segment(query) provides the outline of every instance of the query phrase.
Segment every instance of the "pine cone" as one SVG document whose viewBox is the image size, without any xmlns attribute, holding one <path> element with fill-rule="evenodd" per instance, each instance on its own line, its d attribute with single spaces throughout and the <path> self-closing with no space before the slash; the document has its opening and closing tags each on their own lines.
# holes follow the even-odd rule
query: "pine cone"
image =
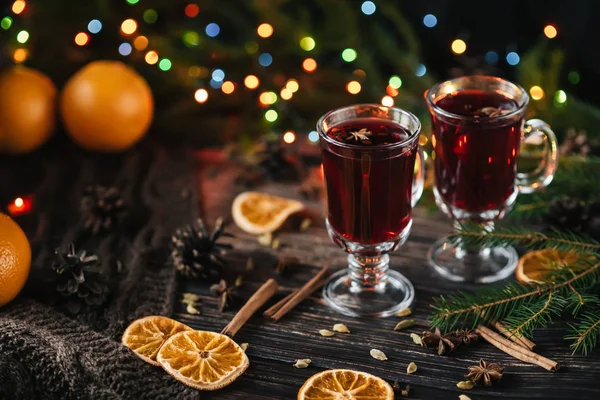
<svg viewBox="0 0 600 400">
<path fill-rule="evenodd" d="M 115 187 L 111 187 L 107 188 L 100 185 L 86 187 L 81 200 L 81 211 L 84 221 L 84 229 L 94 234 L 110 231 L 120 222 L 124 209 L 124 203 L 119 190 Z"/>
<path fill-rule="evenodd" d="M 272 140 L 270 141 L 266 141 L 264 150 L 258 153 L 258 167 L 267 179 L 270 179 L 276 181 L 292 181 L 300 179 L 301 175 L 302 167 L 300 160 L 296 157 L 289 155 L 283 147 L 279 140 Z"/>
<path fill-rule="evenodd" d="M 56 291 L 63 296 L 68 298 L 67 307 L 71 313 L 76 314 L 87 306 L 92 308 L 102 305 L 108 298 L 109 289 L 107 280 L 101 272 L 97 256 L 93 255 L 87 256 L 84 250 L 75 251 L 74 245 L 70 244 L 67 250 L 59 248 L 55 250 L 56 259 L 52 265 L 52 268 L 57 275 L 55 279 Z"/>
<path fill-rule="evenodd" d="M 200 219 L 197 220 L 198 227 L 191 225 L 179 230 L 172 237 L 172 260 L 178 272 L 183 275 L 190 278 L 197 278 L 209 282 L 218 282 L 223 276 L 226 262 L 222 257 L 225 251 L 233 247 L 229 244 L 216 243 L 220 237 L 231 237 L 234 236 L 224 231 L 224 225 L 223 220 L 219 218 L 211 235 L 209 235 L 205 223 Z"/>
<path fill-rule="evenodd" d="M 554 200 L 550 204 L 546 213 L 545 220 L 551 226 L 577 233 L 586 233 L 588 228 L 589 216 L 589 207 L 582 201 L 565 196 Z"/>
<path fill-rule="evenodd" d="M 567 129 L 567 135 L 559 149 L 561 155 L 579 155 L 584 157 L 590 155 L 595 155 L 600 154 L 600 142 L 597 140 L 592 140 L 588 138 L 585 131 L 577 131 L 573 128 Z"/>
</svg>

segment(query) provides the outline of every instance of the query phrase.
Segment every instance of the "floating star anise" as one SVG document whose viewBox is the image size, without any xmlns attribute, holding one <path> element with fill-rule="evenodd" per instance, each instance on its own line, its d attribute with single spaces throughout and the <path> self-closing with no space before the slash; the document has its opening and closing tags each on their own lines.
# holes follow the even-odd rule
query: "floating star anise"
<svg viewBox="0 0 600 400">
<path fill-rule="evenodd" d="M 372 135 L 372 133 L 365 128 L 363 128 L 358 131 L 349 132 L 349 136 L 348 136 L 344 139 L 347 141 L 354 140 L 358 142 L 360 141 L 361 142 L 365 144 L 370 144 L 371 142 L 368 136 Z"/>
<path fill-rule="evenodd" d="M 227 286 L 226 280 L 221 279 L 219 283 L 213 284 L 210 288 L 211 293 L 218 298 L 218 307 L 220 312 L 222 312 L 229 308 L 233 307 L 237 302 L 238 299 L 236 291 L 237 287 L 241 285 L 241 279 L 236 279 L 236 283 L 232 286 Z"/>
<path fill-rule="evenodd" d="M 498 363 L 488 363 L 482 358 L 478 366 L 473 366 L 469 367 L 469 373 L 465 376 L 472 382 L 477 385 L 482 386 L 492 386 L 492 384 L 498 383 L 501 379 L 505 368 Z"/>
<path fill-rule="evenodd" d="M 455 347 L 459 345 L 462 341 L 452 334 L 448 335 L 442 335 L 441 331 L 436 327 L 434 332 L 428 331 L 423 332 L 422 338 L 422 342 L 424 347 L 433 348 L 437 348 L 437 355 L 444 355 L 452 351 Z"/>
<path fill-rule="evenodd" d="M 458 330 L 453 333 L 454 336 L 463 343 L 467 345 L 478 340 L 479 336 L 474 330 L 464 329 L 462 330 Z"/>
</svg>

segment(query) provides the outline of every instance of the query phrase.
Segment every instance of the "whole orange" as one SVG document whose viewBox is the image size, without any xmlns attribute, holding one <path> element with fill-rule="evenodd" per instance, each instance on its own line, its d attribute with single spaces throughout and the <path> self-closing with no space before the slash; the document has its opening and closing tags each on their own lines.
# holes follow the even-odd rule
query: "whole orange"
<svg viewBox="0 0 600 400">
<path fill-rule="evenodd" d="M 31 259 L 31 251 L 29 242 L 25 234 L 16 222 L 4 214 L 0 214 L 0 307 L 6 304 L 15 298 L 24 286 L 29 275 Z"/>
<path fill-rule="evenodd" d="M 130 147 L 143 137 L 152 122 L 154 104 L 150 87 L 141 75 L 123 63 L 115 61 L 95 61 L 88 64 L 73 75 L 64 87 L 61 97 L 61 114 L 68 133 L 79 145 L 89 150 L 109 152 L 120 151 Z"/>
<path fill-rule="evenodd" d="M 6 71 L 0 77 L 0 152 L 16 154 L 31 152 L 41 146 L 54 132 L 56 120 L 56 88 L 48 77 L 39 71 L 21 66 L 17 66 Z"/>
</svg>

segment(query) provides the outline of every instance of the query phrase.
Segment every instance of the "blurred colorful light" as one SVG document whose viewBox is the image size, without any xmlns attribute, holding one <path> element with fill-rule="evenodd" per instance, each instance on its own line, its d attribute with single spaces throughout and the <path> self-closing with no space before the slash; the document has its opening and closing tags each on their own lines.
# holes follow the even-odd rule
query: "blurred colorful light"
<svg viewBox="0 0 600 400">
<path fill-rule="evenodd" d="M 83 32 L 81 32 L 76 35 L 74 40 L 75 42 L 78 46 L 82 46 L 86 45 L 89 41 L 89 35 Z"/>
<path fill-rule="evenodd" d="M 192 18 L 196 17 L 199 13 L 200 10 L 198 5 L 194 4 L 189 4 L 185 7 L 184 11 L 185 15 L 190 18 Z"/>
<path fill-rule="evenodd" d="M 198 89 L 197 91 L 196 89 L 194 96 L 195 100 L 199 103 L 203 103 L 207 101 L 208 97 L 208 92 L 204 89 Z"/>
<path fill-rule="evenodd" d="M 311 73 L 309 72 L 313 72 L 317 67 L 317 63 L 314 59 L 310 58 L 308 58 L 303 61 L 302 66 L 305 71 Z"/>
<path fill-rule="evenodd" d="M 98 19 L 94 19 L 89 22 L 87 27 L 89 32 L 93 34 L 96 34 L 100 32 L 102 28 L 102 24 Z"/>
<path fill-rule="evenodd" d="M 346 89 L 349 93 L 354 94 L 358 94 L 361 90 L 362 89 L 361 84 L 357 81 L 351 81 L 346 85 Z"/>
<path fill-rule="evenodd" d="M 300 41 L 300 46 L 302 49 L 306 51 L 310 51 L 314 49 L 316 45 L 316 44 L 315 40 L 311 37 L 303 37 Z"/>
<path fill-rule="evenodd" d="M 258 35 L 263 38 L 267 38 L 270 37 L 273 33 L 274 31 L 273 26 L 267 23 L 262 23 L 262 24 L 258 26 L 257 31 Z"/>
<path fill-rule="evenodd" d="M 342 59 L 346 62 L 350 62 L 354 61 L 357 57 L 357 51 L 351 48 L 347 48 L 343 50 L 342 55 Z"/>
<path fill-rule="evenodd" d="M 234 92 L 235 88 L 235 86 L 233 82 L 229 81 L 225 81 L 221 87 L 221 90 L 226 94 L 230 94 Z"/>
<path fill-rule="evenodd" d="M 247 75 L 244 80 L 244 84 L 247 88 L 252 90 L 257 88 L 259 86 L 260 82 L 258 78 L 254 75 Z"/>
<path fill-rule="evenodd" d="M 296 139 L 296 136 L 294 132 L 292 131 L 287 131 L 283 136 L 283 141 L 288 144 L 289 144 L 293 143 Z"/>
<path fill-rule="evenodd" d="M 137 23 L 135 20 L 131 19 L 125 19 L 121 25 L 121 31 L 126 35 L 130 35 L 134 33 L 137 29 Z"/>
<path fill-rule="evenodd" d="M 12 6 L 12 12 L 17 15 L 22 13 L 24 10 L 26 6 L 26 2 L 22 0 L 18 0 L 14 2 Z"/>
</svg>

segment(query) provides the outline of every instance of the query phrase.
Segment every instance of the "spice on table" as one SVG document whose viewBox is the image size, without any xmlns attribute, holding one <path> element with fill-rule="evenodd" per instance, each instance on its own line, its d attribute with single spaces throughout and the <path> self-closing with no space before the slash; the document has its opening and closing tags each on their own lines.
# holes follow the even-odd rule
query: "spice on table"
<svg viewBox="0 0 600 400">
<path fill-rule="evenodd" d="M 466 329 L 462 329 L 464 330 L 458 330 L 453 333 L 454 336 L 458 339 L 464 344 L 468 345 L 478 340 L 479 336 L 474 330 Z"/>
<path fill-rule="evenodd" d="M 415 320 L 411 319 L 406 319 L 408 320 L 404 320 L 397 323 L 394 329 L 396 331 L 397 331 L 409 328 L 415 325 Z"/>
<path fill-rule="evenodd" d="M 401 396 L 404 397 L 408 397 L 410 390 L 410 385 L 407 384 L 403 390 L 401 390 Z"/>
<path fill-rule="evenodd" d="M 334 336 L 334 332 L 324 329 L 318 331 L 321 336 L 328 337 Z"/>
<path fill-rule="evenodd" d="M 218 297 L 218 308 L 220 312 L 222 312 L 229 308 L 233 307 L 237 301 L 236 286 L 227 286 L 226 282 L 223 278 L 219 283 L 213 284 L 210 288 L 210 290 L 213 295 Z"/>
<path fill-rule="evenodd" d="M 422 346 L 423 346 L 422 338 L 418 334 L 412 333 L 411 332 L 410 336 L 414 343 L 419 345 Z"/>
<path fill-rule="evenodd" d="M 408 316 L 412 314 L 412 312 L 410 308 L 405 308 L 397 312 L 396 316 L 400 317 L 404 317 Z"/>
<path fill-rule="evenodd" d="M 469 396 L 462 394 L 460 395 L 459 396 L 459 400 L 471 400 L 471 398 Z"/>
<path fill-rule="evenodd" d="M 466 390 L 470 390 L 473 388 L 473 384 L 471 381 L 467 380 L 468 381 L 461 381 L 456 384 L 456 385 L 459 389 Z"/>
<path fill-rule="evenodd" d="M 417 367 L 416 363 L 412 362 L 408 364 L 407 370 L 407 374 L 412 374 L 416 372 L 417 371 Z"/>
<path fill-rule="evenodd" d="M 301 232 L 302 231 L 306 231 L 311 226 L 312 222 L 313 221 L 309 218 L 304 218 L 301 223 L 299 228 Z"/>
<path fill-rule="evenodd" d="M 491 386 L 501 380 L 505 368 L 498 363 L 489 363 L 482 359 L 481 358 L 479 365 L 469 367 L 469 373 L 465 377 L 469 379 L 473 384 L 480 386 Z"/>
<path fill-rule="evenodd" d="M 241 349 L 245 352 L 247 349 L 249 345 L 248 343 L 241 343 L 240 345 Z"/>
<path fill-rule="evenodd" d="M 347 327 L 347 326 L 341 323 L 340 323 L 333 325 L 333 331 L 343 333 L 350 333 L 350 331 Z"/>
<path fill-rule="evenodd" d="M 200 312 L 196 307 L 200 304 L 200 296 L 196 294 L 192 293 L 183 293 L 183 298 L 180 302 L 187 305 L 186 310 L 189 314 L 197 315 L 201 313 Z"/>
<path fill-rule="evenodd" d="M 254 261 L 252 257 L 249 257 L 247 260 L 245 270 L 248 271 L 253 271 L 255 268 Z"/>
<path fill-rule="evenodd" d="M 269 232 L 258 236 L 257 239 L 259 243 L 261 245 L 270 247 L 273 241 L 273 237 L 272 233 Z"/>
<path fill-rule="evenodd" d="M 536 344 L 530 340 L 520 335 L 516 335 L 511 332 L 505 325 L 500 322 L 495 322 L 494 326 L 497 330 L 509 339 L 517 344 L 530 350 L 532 350 L 535 348 Z"/>
<path fill-rule="evenodd" d="M 294 367 L 297 368 L 307 368 L 312 361 L 311 359 L 297 359 L 295 362 Z"/>
<path fill-rule="evenodd" d="M 387 356 L 381 350 L 375 349 L 371 349 L 370 351 L 370 355 L 374 358 L 378 360 L 383 361 L 388 360 Z"/>
<path fill-rule="evenodd" d="M 437 355 L 444 355 L 450 352 L 463 341 L 451 334 L 449 335 L 443 335 L 439 329 L 440 328 L 435 328 L 435 332 L 427 331 L 423 332 L 422 342 L 425 347 L 432 348 L 437 348 Z"/>
</svg>

